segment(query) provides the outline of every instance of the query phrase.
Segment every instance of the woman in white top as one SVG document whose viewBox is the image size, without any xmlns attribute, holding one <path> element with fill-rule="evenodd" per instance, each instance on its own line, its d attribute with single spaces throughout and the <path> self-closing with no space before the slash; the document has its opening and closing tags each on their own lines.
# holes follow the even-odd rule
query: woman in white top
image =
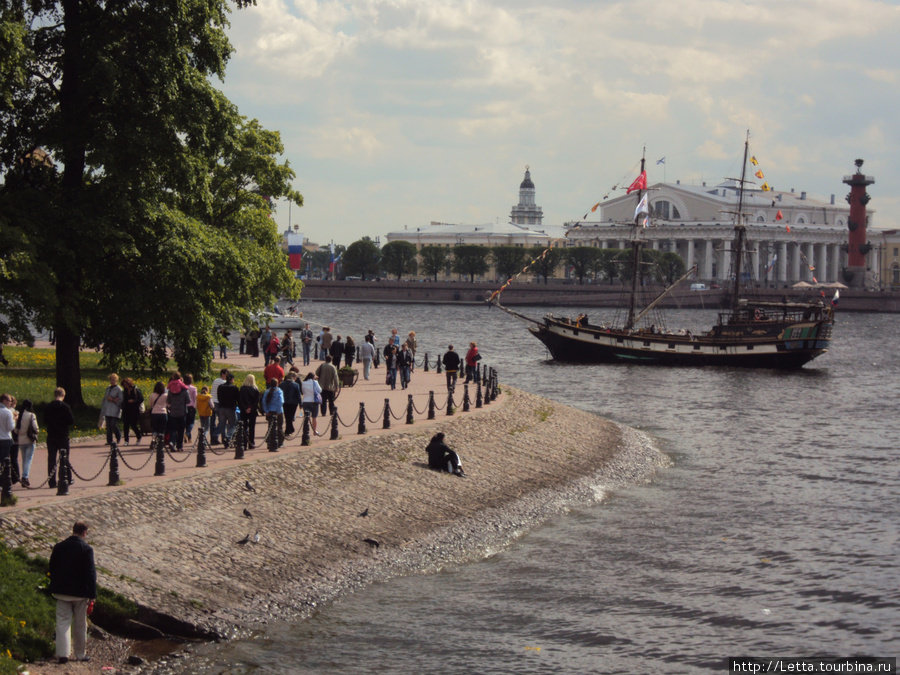
<svg viewBox="0 0 900 675">
<path fill-rule="evenodd" d="M 154 390 L 149 399 L 151 415 L 151 425 L 154 439 L 158 436 L 165 436 L 168 421 L 167 406 L 167 393 L 164 385 L 160 380 L 154 385 Z"/>
<path fill-rule="evenodd" d="M 29 399 L 25 399 L 22 404 L 22 409 L 14 431 L 15 439 L 19 446 L 23 464 L 20 483 L 23 488 L 30 488 L 30 469 L 34 453 L 39 430 L 36 416 L 33 412 L 33 404 Z"/>
<path fill-rule="evenodd" d="M 322 390 L 319 384 L 316 380 L 314 373 L 310 372 L 301 384 L 301 399 L 304 415 L 308 413 L 310 416 L 313 433 L 317 433 L 317 420 L 318 412 L 322 399 Z"/>
</svg>

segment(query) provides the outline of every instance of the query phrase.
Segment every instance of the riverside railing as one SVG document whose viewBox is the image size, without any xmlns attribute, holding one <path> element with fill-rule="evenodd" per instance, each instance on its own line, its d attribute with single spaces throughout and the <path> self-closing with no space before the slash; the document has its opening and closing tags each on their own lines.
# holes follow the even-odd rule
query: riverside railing
<svg viewBox="0 0 900 675">
<path fill-rule="evenodd" d="M 267 418 L 267 425 L 265 437 L 254 444 L 249 442 L 249 426 L 239 419 L 229 435 L 228 430 L 222 435 L 227 438 L 220 449 L 211 445 L 202 429 L 195 442 L 181 451 L 176 450 L 173 442 L 160 435 L 154 435 L 144 457 L 131 452 L 126 456 L 119 447 L 117 442 L 113 442 L 102 466 L 92 476 L 82 475 L 72 463 L 69 449 L 59 449 L 53 470 L 42 484 L 30 486 L 24 490 L 36 490 L 45 487 L 56 488 L 58 497 L 68 495 L 74 477 L 83 482 L 92 483 L 108 468 L 108 486 L 123 486 L 120 465 L 132 472 L 141 472 L 155 459 L 153 476 L 166 476 L 166 459 L 177 464 L 184 464 L 194 455 L 197 469 L 207 467 L 207 452 L 220 457 L 233 452 L 235 461 L 244 459 L 248 451 L 264 448 L 275 453 L 287 442 L 300 437 L 301 447 L 311 445 L 313 433 L 309 411 L 303 411 L 302 420 L 292 435 L 284 435 L 280 425 L 284 420 L 274 415 Z M 356 428 L 357 435 L 365 435 L 368 430 L 367 424 L 381 424 L 381 429 L 390 429 L 394 421 L 412 425 L 418 420 L 436 420 L 438 412 L 450 416 L 488 405 L 498 397 L 500 391 L 497 370 L 478 363 L 473 380 L 449 389 L 445 395 L 437 396 L 432 389 L 425 399 L 420 394 L 418 406 L 415 394 L 409 394 L 402 411 L 394 412 L 387 397 L 380 411 L 373 416 L 366 408 L 365 402 L 361 402 L 353 418 L 349 420 L 343 419 L 337 406 L 333 406 L 329 424 L 317 436 L 329 435 L 329 440 L 338 440 L 341 428 Z M 11 504 L 12 470 L 11 460 L 7 458 L 0 465 L 0 507 Z M 437 358 L 437 373 L 441 372 L 441 359 Z M 424 371 L 428 370 L 427 354 L 424 360 Z"/>
</svg>

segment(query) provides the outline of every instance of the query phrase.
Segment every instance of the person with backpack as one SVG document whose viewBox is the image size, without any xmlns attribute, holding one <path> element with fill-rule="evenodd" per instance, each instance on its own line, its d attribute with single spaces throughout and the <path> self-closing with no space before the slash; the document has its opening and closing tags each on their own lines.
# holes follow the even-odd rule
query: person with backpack
<svg viewBox="0 0 900 675">
<path fill-rule="evenodd" d="M 283 392 L 279 387 L 279 381 L 273 378 L 268 381 L 268 386 L 262 397 L 262 409 L 268 421 L 275 420 L 275 432 L 277 435 L 277 448 L 280 448 L 284 443 L 284 396 Z"/>
</svg>

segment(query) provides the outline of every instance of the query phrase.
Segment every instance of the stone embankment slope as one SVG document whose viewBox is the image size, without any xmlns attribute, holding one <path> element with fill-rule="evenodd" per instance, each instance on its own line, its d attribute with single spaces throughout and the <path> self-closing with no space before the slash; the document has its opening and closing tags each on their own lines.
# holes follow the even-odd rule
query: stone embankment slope
<svg viewBox="0 0 900 675">
<path fill-rule="evenodd" d="M 171 630 L 189 634 L 192 626 L 209 635 L 234 635 L 276 618 L 296 618 L 341 592 L 392 575 L 426 569 L 477 554 L 478 545 L 508 537 L 547 516 L 549 507 L 580 482 L 583 493 L 597 484 L 629 483 L 647 476 L 666 461 L 639 433 L 578 410 L 506 386 L 502 401 L 477 415 L 455 415 L 428 427 L 404 426 L 382 436 L 348 436 L 331 444 L 305 448 L 293 454 L 268 456 L 213 471 L 4 514 L 2 530 L 9 544 L 19 543 L 46 556 L 52 542 L 64 537 L 78 518 L 89 522 L 101 583 L 174 620 Z M 427 470 L 424 447 L 435 432 L 444 431 L 451 446 L 461 454 L 468 479 Z M 259 543 L 236 543 L 259 531 Z"/>
</svg>

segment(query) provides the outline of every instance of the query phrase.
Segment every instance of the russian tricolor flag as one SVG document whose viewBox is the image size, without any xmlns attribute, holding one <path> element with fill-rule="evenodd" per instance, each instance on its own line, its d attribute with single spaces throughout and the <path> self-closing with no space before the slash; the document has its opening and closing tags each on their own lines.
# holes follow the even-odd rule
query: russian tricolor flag
<svg viewBox="0 0 900 675">
<path fill-rule="evenodd" d="M 288 245 L 289 265 L 292 270 L 298 270 L 301 268 L 303 251 L 303 235 L 296 233 L 289 233 L 287 237 L 288 241 Z"/>
</svg>

